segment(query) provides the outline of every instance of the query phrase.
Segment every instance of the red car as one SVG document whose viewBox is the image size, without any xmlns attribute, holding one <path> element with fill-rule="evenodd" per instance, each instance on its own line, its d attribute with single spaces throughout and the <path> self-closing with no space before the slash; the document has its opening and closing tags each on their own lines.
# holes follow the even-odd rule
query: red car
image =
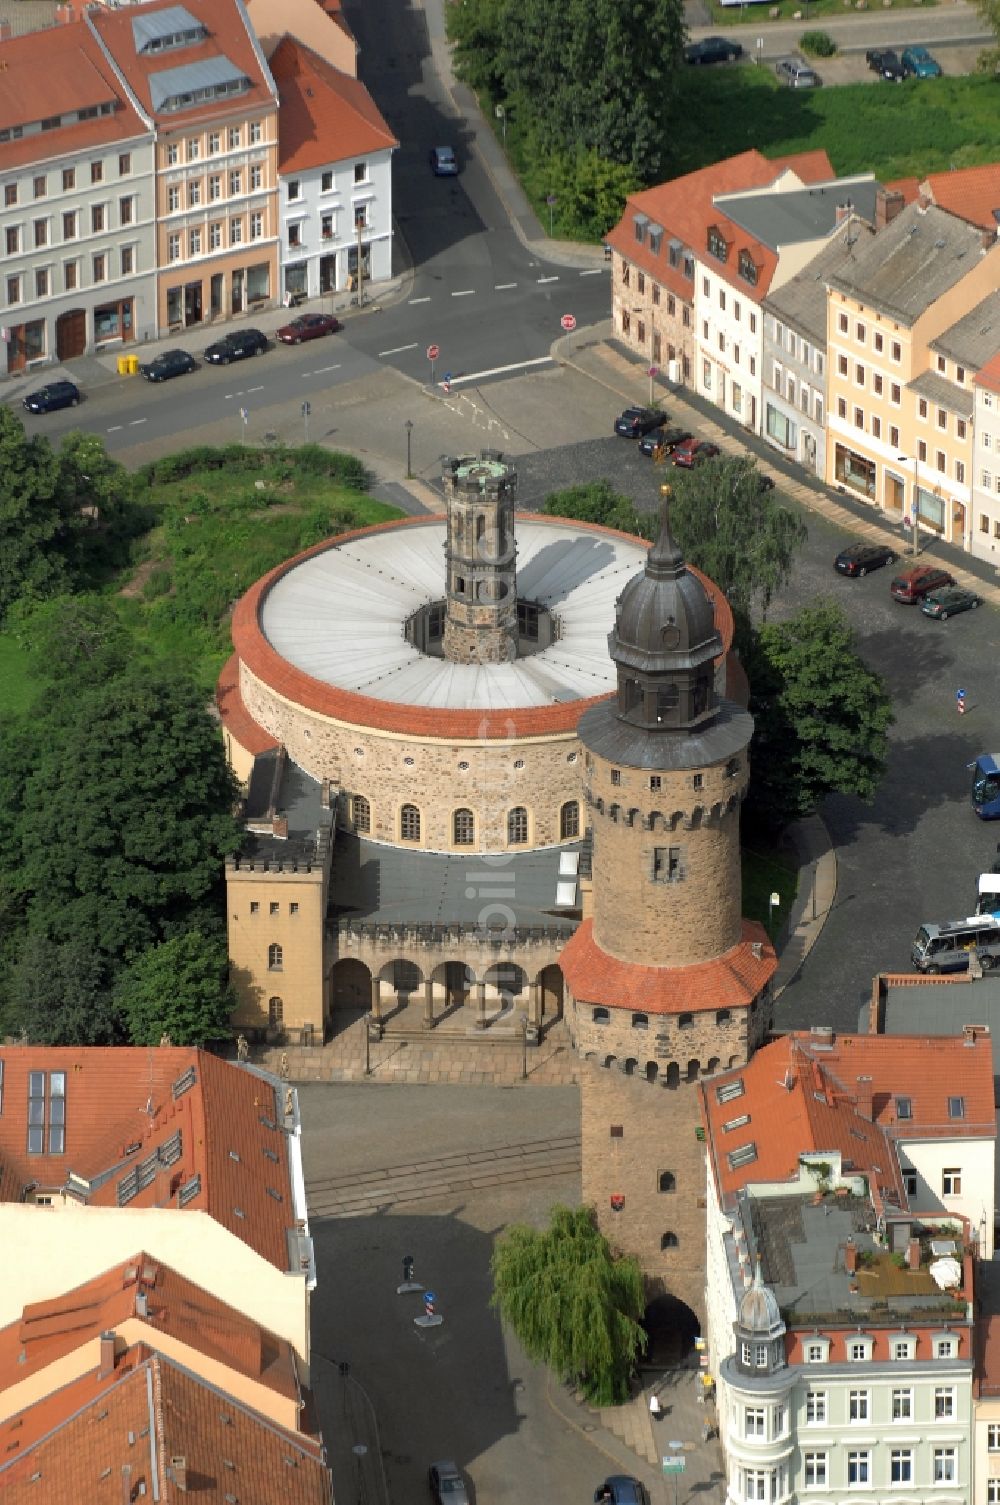
<svg viewBox="0 0 1000 1505">
<path fill-rule="evenodd" d="M 926 565 L 915 567 L 893 579 L 890 588 L 890 594 L 896 601 L 906 604 L 914 604 L 922 600 L 929 592 L 945 586 L 952 586 L 956 583 L 950 573 L 938 567 Z"/>
<path fill-rule="evenodd" d="M 277 330 L 276 336 L 279 341 L 289 344 L 295 344 L 339 331 L 343 327 L 334 316 L 316 313 L 307 313 L 297 317 L 288 324 Z"/>
<path fill-rule="evenodd" d="M 720 448 L 713 443 L 692 438 L 678 445 L 673 452 L 672 461 L 674 466 L 679 466 L 683 468 L 692 468 L 720 455 Z"/>
</svg>

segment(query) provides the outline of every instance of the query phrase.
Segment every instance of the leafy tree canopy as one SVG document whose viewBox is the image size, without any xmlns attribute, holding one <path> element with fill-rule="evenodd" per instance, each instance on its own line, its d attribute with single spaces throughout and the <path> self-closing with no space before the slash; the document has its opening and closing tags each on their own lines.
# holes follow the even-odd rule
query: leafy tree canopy
<svg viewBox="0 0 1000 1505">
<path fill-rule="evenodd" d="M 993 33 L 997 40 L 997 45 L 991 46 L 981 51 L 977 59 L 977 71 L 993 75 L 1000 73 L 1000 0 L 977 0 L 976 8 L 980 17 L 988 29 Z"/>
<path fill-rule="evenodd" d="M 14 602 L 25 593 L 42 598 L 72 584 L 70 560 L 74 547 L 74 535 L 83 527 L 72 495 L 67 492 L 57 456 L 45 438 L 28 438 L 21 422 L 7 405 L 0 406 L 0 621 Z"/>
<path fill-rule="evenodd" d="M 188 930 L 146 950 L 125 968 L 115 988 L 115 1000 L 133 1044 L 157 1045 L 165 1032 L 175 1045 L 197 1045 L 229 1035 L 228 1020 L 233 1004 L 228 985 L 228 958 L 224 939 L 220 933 L 208 935 L 199 930 Z"/>
<path fill-rule="evenodd" d="M 647 538 L 652 538 L 658 519 L 656 513 L 638 513 L 635 503 L 627 496 L 615 491 L 607 481 L 603 480 L 573 486 L 546 496 L 543 510 L 550 515 L 573 518 L 585 522 L 595 523 Z"/>
<path fill-rule="evenodd" d="M 119 1043 L 121 1035 L 107 984 L 105 961 L 84 937 L 57 944 L 41 934 L 27 935 L 10 978 L 9 1001 L 4 1018 L 5 1029 L 36 1044 L 64 1044 L 99 1045 Z"/>
<path fill-rule="evenodd" d="M 851 629 L 839 607 L 828 601 L 804 609 L 785 622 L 764 624 L 753 636 L 746 664 L 751 688 L 750 708 L 756 719 L 747 818 L 774 828 L 815 811 L 825 796 L 836 791 L 871 800 L 885 771 L 888 730 L 893 720 L 891 700 L 881 676 L 868 668 L 858 654 Z"/>
<path fill-rule="evenodd" d="M 60 595 L 43 602 L 21 600 L 11 611 L 8 626 L 28 653 L 31 677 L 40 683 L 73 687 L 104 683 L 121 673 L 138 649 L 113 603 L 103 596 L 84 595 Z"/>
<path fill-rule="evenodd" d="M 513 1329 L 530 1357 L 548 1364 L 563 1377 L 578 1380 L 591 1400 L 599 1404 L 619 1403 L 627 1398 L 629 1377 L 646 1339 L 640 1321 L 644 1308 L 643 1279 L 636 1260 L 615 1256 L 597 1226 L 592 1209 L 555 1207 L 549 1228 L 541 1232 L 527 1225 L 512 1226 L 497 1243 L 492 1260 L 494 1287 L 493 1304 Z"/>
</svg>

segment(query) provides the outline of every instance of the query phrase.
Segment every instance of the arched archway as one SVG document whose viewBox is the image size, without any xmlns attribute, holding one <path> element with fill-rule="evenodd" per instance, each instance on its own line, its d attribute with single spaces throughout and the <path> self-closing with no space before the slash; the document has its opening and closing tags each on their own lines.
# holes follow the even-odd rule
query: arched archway
<svg viewBox="0 0 1000 1505">
<path fill-rule="evenodd" d="M 696 1313 L 680 1299 L 668 1291 L 662 1290 L 647 1303 L 642 1321 L 649 1341 L 643 1364 L 652 1364 L 657 1368 L 679 1368 L 693 1349 L 694 1340 L 700 1333 L 701 1325 Z M 665 1267 L 674 1265 L 680 1251 L 675 1247 L 662 1247 L 661 1257 Z"/>
<path fill-rule="evenodd" d="M 645 1072 L 646 1080 L 651 1083 L 656 1082 L 658 1075 L 658 1063 L 654 1061 L 647 1061 L 645 1068 Z"/>
<path fill-rule="evenodd" d="M 675 1060 L 668 1064 L 666 1072 L 666 1084 L 668 1088 L 674 1088 L 680 1085 L 680 1069 L 679 1065 Z"/>
<path fill-rule="evenodd" d="M 336 1008 L 368 1010 L 372 999 L 372 975 L 368 967 L 355 957 L 336 961 L 331 971 L 330 984 L 331 1007 Z"/>
<path fill-rule="evenodd" d="M 403 1008 L 416 998 L 422 988 L 423 976 L 420 968 L 413 962 L 403 958 L 397 958 L 381 967 L 378 977 L 383 1009 Z"/>
<path fill-rule="evenodd" d="M 564 988 L 563 977 L 560 967 L 556 964 L 550 964 L 541 970 L 538 977 L 539 1001 L 542 1021 L 558 1019 L 562 1015 L 564 1000 Z"/>
<path fill-rule="evenodd" d="M 464 961 L 451 960 L 440 964 L 433 970 L 432 979 L 434 1002 L 449 1010 L 465 1006 L 472 999 L 472 989 L 476 981 L 475 973 Z"/>
<path fill-rule="evenodd" d="M 527 980 L 524 970 L 514 962 L 501 962 L 489 967 L 484 976 L 488 999 L 492 998 L 500 1004 L 504 1010 L 513 1006 L 514 1002 L 524 994 Z"/>
</svg>

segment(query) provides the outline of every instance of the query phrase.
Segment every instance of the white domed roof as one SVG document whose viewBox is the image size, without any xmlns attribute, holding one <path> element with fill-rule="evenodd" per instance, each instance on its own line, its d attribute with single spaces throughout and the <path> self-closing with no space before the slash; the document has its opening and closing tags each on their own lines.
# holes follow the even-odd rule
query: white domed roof
<svg viewBox="0 0 1000 1505">
<path fill-rule="evenodd" d="M 759 1261 L 754 1281 L 741 1299 L 738 1311 L 737 1325 L 745 1335 L 763 1338 L 773 1338 L 785 1330 L 778 1303 L 771 1289 L 763 1283 Z"/>
</svg>

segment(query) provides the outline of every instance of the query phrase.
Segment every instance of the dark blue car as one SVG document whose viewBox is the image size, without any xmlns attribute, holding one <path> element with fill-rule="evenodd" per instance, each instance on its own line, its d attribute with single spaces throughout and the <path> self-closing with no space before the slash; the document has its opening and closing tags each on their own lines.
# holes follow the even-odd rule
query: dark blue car
<svg viewBox="0 0 1000 1505">
<path fill-rule="evenodd" d="M 59 380 L 50 383 L 34 392 L 26 395 L 23 399 L 24 408 L 33 413 L 47 413 L 58 409 L 79 405 L 80 393 L 75 384 L 67 380 Z"/>
</svg>

